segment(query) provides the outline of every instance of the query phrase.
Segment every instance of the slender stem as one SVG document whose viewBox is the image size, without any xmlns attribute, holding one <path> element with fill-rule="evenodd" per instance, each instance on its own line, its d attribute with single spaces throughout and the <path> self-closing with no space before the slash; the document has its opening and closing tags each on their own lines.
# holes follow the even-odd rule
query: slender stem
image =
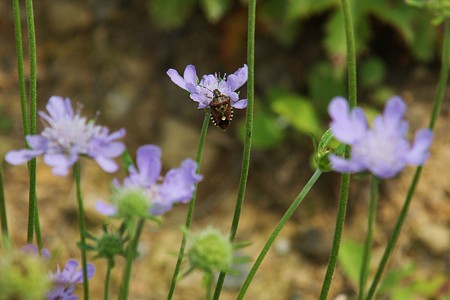
<svg viewBox="0 0 450 300">
<path fill-rule="evenodd" d="M 124 300 L 128 299 L 129 286 L 131 275 L 132 264 L 135 257 L 140 236 L 142 232 L 145 221 L 145 219 L 140 219 L 136 228 L 136 230 L 132 238 L 128 247 L 126 264 L 122 280 L 122 285 L 120 291 L 120 300 Z"/>
<path fill-rule="evenodd" d="M 248 101 L 246 119 L 246 132 L 244 144 L 243 157 L 238 194 L 232 223 L 230 231 L 230 241 L 234 241 L 236 235 L 245 193 L 248 175 L 250 159 L 252 139 L 253 121 L 254 99 L 254 64 L 255 42 L 256 0 L 248 0 L 248 33 L 247 56 L 248 70 L 247 93 Z M 220 295 L 226 274 L 225 272 L 221 272 L 217 281 L 213 299 L 218 299 Z"/>
<path fill-rule="evenodd" d="M 29 131 L 31 135 L 36 134 L 37 104 L 36 97 L 37 99 L 37 68 L 36 45 L 35 28 L 34 24 L 33 1 L 31 0 L 26 0 L 27 23 L 29 44 L 30 66 L 30 116 Z M 29 215 L 34 217 L 34 226 L 29 224 L 29 229 L 36 231 L 36 235 L 38 247 L 42 249 L 42 243 L 40 230 L 37 195 L 36 190 L 36 160 L 34 157 L 29 164 L 30 187 L 29 194 L 29 204 L 30 208 Z M 27 242 L 32 242 L 32 239 Z"/>
<path fill-rule="evenodd" d="M 325 300 L 327 297 L 337 262 L 346 213 L 350 180 L 350 174 L 343 174 L 341 180 L 339 203 L 335 230 L 331 252 L 319 300 Z M 347 49 L 348 77 L 348 84 L 349 102 L 351 107 L 355 107 L 357 102 L 357 87 L 356 64 L 356 60 L 354 34 L 352 18 L 349 0 L 341 0 L 341 4 L 343 11 L 346 37 Z M 350 148 L 347 146 L 345 150 L 345 157 L 349 158 Z"/>
<path fill-rule="evenodd" d="M 369 211 L 366 238 L 364 248 L 360 274 L 359 288 L 359 292 L 358 299 L 361 300 L 364 298 L 365 288 L 366 287 L 369 270 L 370 261 L 371 253 L 372 235 L 373 231 L 373 225 L 375 220 L 377 203 L 378 195 L 378 181 L 376 177 L 372 174 L 370 185 L 370 192 Z"/>
<path fill-rule="evenodd" d="M 108 261 L 107 271 L 106 274 L 104 288 L 104 300 L 109 300 L 110 298 L 110 292 L 111 276 L 111 272 L 114 265 L 114 264 Z"/>
<path fill-rule="evenodd" d="M 82 263 L 83 279 L 83 287 L 84 299 L 87 300 L 89 299 L 89 286 L 87 270 L 87 259 L 85 245 L 86 245 L 85 240 L 85 231 L 86 233 L 84 213 L 83 200 L 81 191 L 80 162 L 76 162 L 73 168 L 74 178 L 75 176 L 76 190 L 78 209 L 78 219 L 80 235 L 80 246 Z"/>
<path fill-rule="evenodd" d="M 286 212 L 277 225 L 269 238 L 266 243 L 251 269 L 236 299 L 243 299 L 248 288 L 256 273 L 270 248 L 280 232 L 284 226 L 291 217 L 320 176 L 321 176 L 322 172 L 321 170 L 317 169 L 310 179 Z"/>
<path fill-rule="evenodd" d="M 419 166 L 416 171 L 409 189 L 398 219 L 394 227 L 392 235 L 387 245 L 370 288 L 366 299 L 372 299 L 374 296 L 384 270 L 385 269 L 389 258 L 395 246 L 404 222 L 407 216 L 408 210 L 422 171 L 422 166 Z M 445 92 L 448 77 L 450 57 L 450 20 L 446 19 L 445 22 L 445 29 L 441 63 L 441 69 L 438 83 L 433 105 L 432 112 L 429 124 L 429 128 L 433 130 L 436 122 L 439 115 Z"/>
<path fill-rule="evenodd" d="M 174 272 L 173 274 L 167 299 L 172 299 L 175 289 L 177 281 L 184 255 L 187 238 L 184 234 L 183 235 Z M 210 120 L 210 113 L 208 110 L 205 115 L 202 127 L 197 153 L 196 161 L 198 166 L 197 172 L 199 173 L 201 164 L 203 151 L 206 138 L 206 135 Z M 194 210 L 196 197 L 197 187 L 198 183 L 196 183 L 194 193 L 192 198 L 189 204 L 187 215 L 185 223 L 185 228 L 189 229 L 191 224 L 193 212 Z"/>
<path fill-rule="evenodd" d="M 206 292 L 206 300 L 211 300 L 213 295 L 213 286 L 214 282 L 212 274 L 205 274 L 205 278 Z"/>
<path fill-rule="evenodd" d="M 3 177 L 2 173 L 3 169 L 3 165 L 1 161 L 0 162 L 0 216 L 2 239 L 7 239 L 9 238 L 8 229 L 7 216 L 6 207 L 6 203 L 4 194 L 3 181 Z"/>
<path fill-rule="evenodd" d="M 18 70 L 19 88 L 22 117 L 22 119 L 24 136 L 27 136 L 29 133 L 28 114 L 26 94 L 26 89 L 24 72 L 23 55 L 23 50 L 21 29 L 20 16 L 20 9 L 18 0 L 12 0 L 14 20 L 15 32 L 16 47 L 17 57 Z M 28 145 L 25 143 L 26 147 Z"/>
</svg>

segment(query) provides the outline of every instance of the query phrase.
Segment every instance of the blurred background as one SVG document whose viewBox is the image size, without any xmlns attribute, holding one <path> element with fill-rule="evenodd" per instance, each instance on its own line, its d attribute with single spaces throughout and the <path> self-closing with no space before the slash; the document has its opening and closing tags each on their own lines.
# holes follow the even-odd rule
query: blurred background
<svg viewBox="0 0 450 300">
<path fill-rule="evenodd" d="M 68 97 L 83 107 L 83 114 L 97 118 L 98 123 L 116 130 L 123 127 L 128 131 L 125 141 L 131 154 L 141 144 L 161 145 L 165 170 L 175 167 L 186 157 L 195 157 L 204 114 L 184 91 L 171 82 L 165 72 L 171 67 L 182 73 L 186 65 L 195 64 L 199 76 L 216 72 L 230 74 L 246 63 L 247 5 L 245 0 L 41 0 L 34 3 L 36 26 L 38 66 L 38 106 L 43 109 L 49 97 L 55 95 Z M 318 139 L 328 126 L 327 105 L 333 96 L 346 96 L 346 70 L 345 37 L 339 0 L 259 0 L 257 6 L 255 69 L 255 120 L 252 156 L 246 200 L 237 237 L 238 241 L 252 241 L 252 245 L 242 251 L 254 260 L 279 219 L 313 173 L 311 134 Z M 412 132 L 428 124 L 437 79 L 443 27 L 432 25 L 433 16 L 399 0 L 355 1 L 353 12 L 358 66 L 358 100 L 370 117 L 378 113 L 390 95 L 401 95 L 409 106 L 407 116 Z M 379 299 L 447 299 L 450 287 L 450 179 L 446 175 L 450 158 L 449 105 L 446 97 L 429 161 L 425 167 L 403 231 L 381 288 Z M 247 299 L 317 299 L 322 284 L 334 229 L 340 176 L 331 172 L 323 175 L 279 237 L 248 292 Z M 242 141 L 246 110 L 235 110 L 234 119 L 226 132 L 210 125 L 201 172 L 205 180 L 200 184 L 193 225 L 194 231 L 210 224 L 225 232 L 229 230 L 237 192 L 242 156 Z M 162 228 L 147 224 L 140 247 L 141 256 L 135 265 L 129 299 L 165 299 L 182 235 L 178 225 L 183 224 L 187 206 L 179 206 L 165 216 Z M 44 244 L 58 254 L 62 265 L 67 257 L 80 258 L 75 242 L 78 238 L 74 187 L 71 178 L 56 178 L 39 159 L 38 168 L 38 191 Z M 23 146 L 19 99 L 12 5 L 3 0 L 0 4 L 0 154 Z M 330 294 L 332 299 L 341 294 L 353 296 L 357 286 L 357 275 L 367 216 L 368 182 L 366 177 L 356 177 L 352 182 L 347 218 L 340 260 Z M 374 240 L 372 267 L 376 267 L 404 200 L 414 170 L 410 168 L 395 179 L 382 183 Z M 25 166 L 15 167 L 4 165 L 5 189 L 11 233 L 19 247 L 26 241 L 27 173 Z M 92 162 L 83 161 L 83 183 L 89 229 L 99 234 L 103 218 L 92 208 L 96 200 L 108 198 L 110 180 L 124 174 L 106 175 Z M 175 299 L 202 299 L 201 274 L 195 274 L 179 282 Z M 97 274 L 93 280 L 93 299 L 101 299 L 105 262 L 96 259 Z M 227 284 L 222 299 L 234 299 L 240 282 Z M 113 277 L 113 295 L 118 289 L 123 262 L 119 261 Z M 25 67 L 28 68 L 28 43 L 24 39 Z M 22 3 L 23 29 L 26 38 L 25 7 Z M 246 96 L 245 85 L 240 94 Z"/>
</svg>

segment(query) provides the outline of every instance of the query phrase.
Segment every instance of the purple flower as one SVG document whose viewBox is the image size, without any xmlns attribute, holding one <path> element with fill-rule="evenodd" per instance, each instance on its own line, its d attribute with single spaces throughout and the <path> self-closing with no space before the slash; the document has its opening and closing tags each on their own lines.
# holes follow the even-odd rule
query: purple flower
<svg viewBox="0 0 450 300">
<path fill-rule="evenodd" d="M 172 208 L 175 203 L 185 203 L 189 202 L 194 192 L 196 183 L 202 180 L 202 176 L 196 173 L 197 167 L 197 163 L 191 159 L 184 160 L 179 168 L 171 169 L 164 178 L 160 178 L 161 168 L 161 151 L 159 147 L 152 145 L 145 145 L 138 148 L 136 161 L 137 169 L 130 165 L 129 172 L 129 176 L 125 178 L 122 185 L 115 181 L 116 192 L 116 196 L 112 197 L 113 204 L 106 204 L 102 202 L 96 202 L 96 210 L 105 215 L 129 215 L 131 205 L 140 209 L 145 209 L 145 214 L 155 216 L 165 213 Z M 136 198 L 136 194 L 143 196 Z M 141 204 L 143 199 L 146 204 Z M 127 205 L 123 203 L 129 201 Z M 137 201 L 140 201 L 138 206 Z"/>
<path fill-rule="evenodd" d="M 238 109 L 244 109 L 247 105 L 247 99 L 239 99 L 239 95 L 235 91 L 241 87 L 247 80 L 248 76 L 248 69 L 246 65 L 238 69 L 235 73 L 228 76 L 219 77 L 217 74 L 204 75 L 198 83 L 195 66 L 189 64 L 185 69 L 183 77 L 174 69 L 170 69 L 166 72 L 173 82 L 190 93 L 191 99 L 199 103 L 198 109 L 202 109 L 208 107 L 214 97 L 214 91 L 217 90 L 222 94 L 230 98 L 231 106 Z"/>
<path fill-rule="evenodd" d="M 126 149 L 123 143 L 114 140 L 124 137 L 125 133 L 124 129 L 109 134 L 109 128 L 96 125 L 93 120 L 88 120 L 80 115 L 80 111 L 74 112 L 72 108 L 70 99 L 57 96 L 51 96 L 46 107 L 48 113 L 40 111 L 39 115 L 46 126 L 41 135 L 30 135 L 26 137 L 27 142 L 30 148 L 16 151 L 11 151 L 7 153 L 5 158 L 8 163 L 15 165 L 22 164 L 39 155 L 44 155 L 44 162 L 53 168 L 53 174 L 63 176 L 68 174 L 69 168 L 78 160 L 80 155 L 87 156 L 94 159 L 99 164 L 101 168 L 107 172 L 115 172 L 118 168 L 117 164 L 111 159 L 118 156 Z"/>
<path fill-rule="evenodd" d="M 67 262 L 62 272 L 58 265 L 57 271 L 50 275 L 53 283 L 54 287 L 47 295 L 47 300 L 74 300 L 78 299 L 78 296 L 72 294 L 75 288 L 75 284 L 83 282 L 83 270 L 77 270 L 79 264 L 75 259 L 71 259 L 67 261 Z M 95 272 L 95 267 L 91 264 L 87 264 L 87 275 L 88 279 L 92 278 Z"/>
<path fill-rule="evenodd" d="M 332 119 L 331 129 L 336 139 L 351 146 L 350 160 L 332 154 L 329 157 L 333 170 L 344 173 L 354 173 L 367 170 L 379 178 L 391 178 L 401 171 L 407 165 L 421 166 L 429 156 L 428 150 L 431 144 L 433 136 L 429 129 L 422 129 L 418 131 L 412 146 L 405 138 L 409 124 L 403 119 L 406 109 L 406 105 L 400 97 L 393 97 L 389 99 L 382 115 L 376 117 L 372 128 L 368 128 L 367 119 L 362 109 L 358 107 L 350 111 L 348 101 L 341 97 L 335 97 L 327 108 Z"/>
</svg>

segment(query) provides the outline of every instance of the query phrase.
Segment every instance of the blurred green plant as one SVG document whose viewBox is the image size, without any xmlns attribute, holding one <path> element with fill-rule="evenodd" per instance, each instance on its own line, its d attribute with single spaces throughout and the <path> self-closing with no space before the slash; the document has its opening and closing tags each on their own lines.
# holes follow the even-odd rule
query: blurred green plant
<svg viewBox="0 0 450 300">
<path fill-rule="evenodd" d="M 419 274 L 416 266 L 412 263 L 406 263 L 405 265 L 391 270 L 385 276 L 381 284 L 378 292 L 380 296 L 386 296 L 392 300 L 415 299 L 419 296 L 428 299 L 449 299 L 439 297 L 446 297 L 440 293 L 441 288 L 446 284 L 446 275 L 438 273 L 426 276 Z M 339 263 L 344 273 L 354 286 L 358 285 L 359 276 L 363 247 L 361 243 L 348 239 L 342 241 L 339 257 Z"/>
</svg>

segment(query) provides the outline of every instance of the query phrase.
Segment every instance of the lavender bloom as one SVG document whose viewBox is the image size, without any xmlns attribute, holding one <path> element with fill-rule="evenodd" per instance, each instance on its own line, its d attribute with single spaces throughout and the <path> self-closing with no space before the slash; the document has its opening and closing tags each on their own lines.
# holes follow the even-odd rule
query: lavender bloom
<svg viewBox="0 0 450 300">
<path fill-rule="evenodd" d="M 337 97 L 332 100 L 328 108 L 329 113 L 332 119 L 331 129 L 336 139 L 351 146 L 351 156 L 349 160 L 331 154 L 329 157 L 333 170 L 344 173 L 354 173 L 367 170 L 379 178 L 390 178 L 395 176 L 407 165 L 421 166 L 429 156 L 428 150 L 431 144 L 433 136 L 429 129 L 422 129 L 417 132 L 412 146 L 405 138 L 409 124 L 403 119 L 406 109 L 406 105 L 401 98 L 396 96 L 389 99 L 382 115 L 376 117 L 373 123 L 373 127 L 369 130 L 366 117 L 362 109 L 358 107 L 350 111 L 348 101 L 341 97 Z"/>
<path fill-rule="evenodd" d="M 78 299 L 78 296 L 72 294 L 75 288 L 75 284 L 83 282 L 83 273 L 81 269 L 77 270 L 79 264 L 75 259 L 71 259 L 67 261 L 67 262 L 62 272 L 58 265 L 57 271 L 50 275 L 53 283 L 54 287 L 47 295 L 47 300 L 74 300 Z M 87 264 L 87 275 L 88 279 L 92 278 L 95 272 L 95 267 L 91 264 Z"/>
<path fill-rule="evenodd" d="M 175 203 L 189 203 L 195 189 L 195 184 L 202 180 L 202 176 L 196 173 L 197 167 L 197 163 L 191 159 L 184 160 L 179 168 L 171 169 L 163 179 L 160 175 L 161 171 L 161 151 L 159 147 L 152 145 L 145 145 L 138 148 L 136 161 L 137 169 L 130 165 L 129 172 L 129 176 L 125 178 L 122 185 L 115 181 L 115 186 L 117 189 L 117 193 L 134 191 L 138 192 L 145 197 L 147 211 L 144 213 L 152 216 L 156 216 L 164 213 L 171 209 Z M 122 202 L 124 197 L 113 197 L 112 204 L 106 204 L 102 202 L 96 202 L 96 210 L 101 213 L 109 216 L 122 214 L 119 210 L 125 207 Z"/>
<path fill-rule="evenodd" d="M 247 105 L 247 99 L 239 99 L 239 95 L 235 91 L 241 87 L 247 80 L 248 76 L 248 67 L 245 65 L 237 70 L 234 74 L 227 76 L 220 77 L 216 74 L 204 75 L 198 83 L 195 66 L 189 64 L 185 69 L 183 77 L 174 69 L 168 69 L 167 74 L 175 84 L 189 92 L 192 100 L 199 103 L 198 109 L 202 109 L 208 107 L 214 97 L 213 90 L 218 90 L 221 94 L 230 98 L 231 106 L 238 109 L 244 109 Z"/>
<path fill-rule="evenodd" d="M 69 169 L 78 159 L 80 155 L 84 155 L 94 159 L 105 172 L 115 172 L 118 168 L 117 164 L 111 159 L 118 156 L 126 149 L 123 143 L 114 140 L 124 137 L 125 133 L 124 129 L 109 134 L 109 128 L 96 125 L 93 120 L 88 121 L 85 117 L 81 117 L 79 111 L 74 112 L 72 108 L 70 99 L 57 96 L 51 96 L 46 106 L 47 112 L 40 111 L 39 115 L 45 124 L 45 128 L 40 135 L 30 135 L 26 137 L 27 142 L 31 149 L 24 149 L 16 151 L 11 151 L 6 154 L 5 160 L 11 164 L 16 165 L 24 163 L 37 156 L 44 155 L 44 162 L 53 168 L 53 174 L 63 176 L 68 174 Z"/>
</svg>

